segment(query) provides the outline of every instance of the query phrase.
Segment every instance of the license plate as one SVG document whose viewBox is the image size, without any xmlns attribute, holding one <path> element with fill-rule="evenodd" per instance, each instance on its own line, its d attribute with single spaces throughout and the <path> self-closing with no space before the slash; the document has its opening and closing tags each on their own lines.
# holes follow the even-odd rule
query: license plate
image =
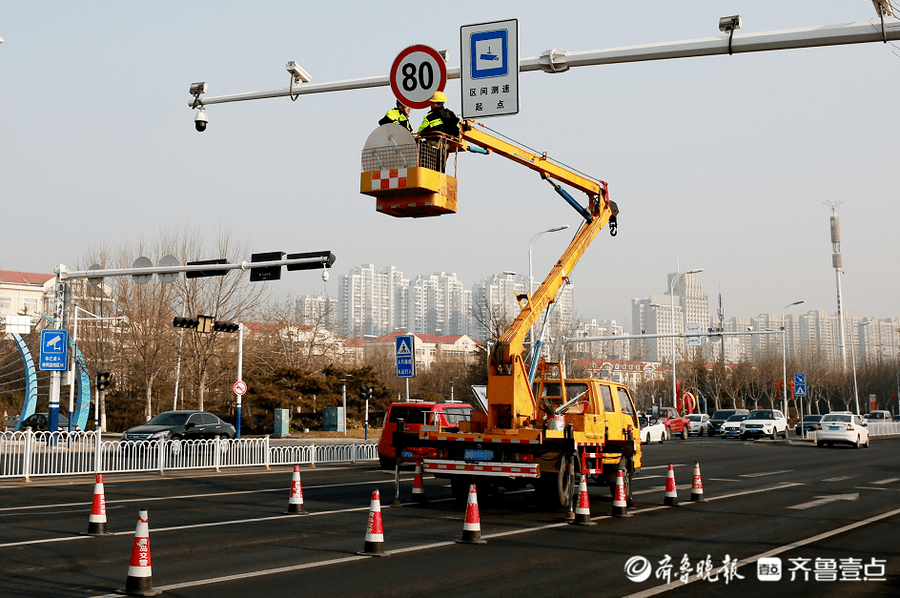
<svg viewBox="0 0 900 598">
<path fill-rule="evenodd" d="M 403 450 L 401 454 L 402 458 L 407 458 L 412 459 L 413 457 L 413 452 L 410 450 Z"/>
<path fill-rule="evenodd" d="M 494 458 L 494 452 L 490 450 L 481 450 L 467 449 L 464 453 L 465 460 L 488 461 Z"/>
<path fill-rule="evenodd" d="M 829 426 L 829 430 L 840 430 L 840 427 L 838 426 Z"/>
</svg>

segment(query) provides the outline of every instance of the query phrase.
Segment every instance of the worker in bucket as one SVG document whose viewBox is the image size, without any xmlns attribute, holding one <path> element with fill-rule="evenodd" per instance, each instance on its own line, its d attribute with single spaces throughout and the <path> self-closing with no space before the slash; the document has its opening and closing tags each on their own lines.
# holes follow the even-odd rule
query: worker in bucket
<svg viewBox="0 0 900 598">
<path fill-rule="evenodd" d="M 411 110 L 408 106 L 404 105 L 400 100 L 397 100 L 395 108 L 389 110 L 378 122 L 379 125 L 383 125 L 391 123 L 397 124 L 405 127 L 412 134 L 412 126 L 408 118 Z"/>
<path fill-rule="evenodd" d="M 460 133 L 460 120 L 452 111 L 444 107 L 447 97 L 442 91 L 436 91 L 430 99 L 430 111 L 426 114 L 418 131 L 419 137 L 428 138 L 428 146 L 434 151 L 426 153 L 433 154 L 432 159 L 436 164 L 427 164 L 429 156 L 423 155 L 424 166 L 444 172 L 449 149 L 449 141 L 445 136 L 456 138 Z"/>
</svg>

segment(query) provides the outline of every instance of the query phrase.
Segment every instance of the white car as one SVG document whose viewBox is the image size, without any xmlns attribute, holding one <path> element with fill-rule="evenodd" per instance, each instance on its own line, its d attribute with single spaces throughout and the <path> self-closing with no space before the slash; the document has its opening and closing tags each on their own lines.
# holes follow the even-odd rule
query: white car
<svg viewBox="0 0 900 598">
<path fill-rule="evenodd" d="M 643 444 L 648 444 L 652 442 L 662 443 L 668 439 L 668 432 L 664 424 L 657 419 L 649 419 L 643 415 L 639 417 L 640 433 L 640 439 Z"/>
<path fill-rule="evenodd" d="M 788 425 L 787 420 L 783 413 L 779 410 L 771 409 L 760 409 L 751 411 L 747 418 L 741 422 L 740 433 L 741 440 L 746 440 L 749 438 L 755 438 L 768 437 L 772 439 L 781 436 L 786 439 L 788 435 Z"/>
<path fill-rule="evenodd" d="M 688 434 L 700 436 L 709 435 L 710 423 L 710 416 L 707 414 L 690 414 L 686 416 L 689 421 L 689 427 Z"/>
<path fill-rule="evenodd" d="M 820 448 L 836 443 L 846 443 L 858 448 L 862 446 L 869 448 L 869 437 L 868 430 L 860 416 L 847 413 L 838 413 L 832 412 L 823 417 L 816 431 L 816 445 Z"/>
</svg>

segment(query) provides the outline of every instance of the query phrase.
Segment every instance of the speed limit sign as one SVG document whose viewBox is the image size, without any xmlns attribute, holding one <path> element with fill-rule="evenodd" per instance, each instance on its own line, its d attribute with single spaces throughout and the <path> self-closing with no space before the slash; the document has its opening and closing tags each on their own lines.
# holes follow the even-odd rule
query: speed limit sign
<svg viewBox="0 0 900 598">
<path fill-rule="evenodd" d="M 390 73 L 390 81 L 392 90 L 396 98 L 411 108 L 418 109 L 429 107 L 429 100 L 436 91 L 442 91 L 445 87 L 447 75 L 445 62 L 439 53 L 432 48 L 422 45 L 414 45 L 403 50 L 394 60 Z"/>
</svg>

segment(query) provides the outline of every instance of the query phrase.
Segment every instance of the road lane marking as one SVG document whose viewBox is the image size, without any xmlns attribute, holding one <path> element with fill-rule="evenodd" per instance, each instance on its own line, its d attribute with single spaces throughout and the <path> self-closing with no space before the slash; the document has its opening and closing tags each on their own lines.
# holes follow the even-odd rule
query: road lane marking
<svg viewBox="0 0 900 598">
<path fill-rule="evenodd" d="M 770 557 L 826 539 L 900 514 L 900 509 L 895 509 L 839 528 L 800 540 L 786 544 L 780 547 L 737 561 L 736 569 L 747 565 L 753 564 L 761 559 Z M 623 598 L 647 598 L 670 591 L 702 579 L 696 574 L 689 577 L 686 582 L 677 581 L 665 584 L 634 593 Z"/>
<path fill-rule="evenodd" d="M 836 482 L 854 478 L 855 477 L 857 477 L 853 475 L 844 475 L 846 476 L 842 476 L 831 478 L 821 480 L 824 482 Z"/>
<path fill-rule="evenodd" d="M 116 500 L 112 501 L 106 500 L 107 505 L 141 502 L 153 502 L 169 500 L 191 500 L 200 498 L 230 496 L 275 492 L 290 492 L 290 486 L 283 487 L 243 491 L 236 491 L 213 493 L 206 493 L 187 495 L 181 495 L 165 497 L 154 497 Z M 305 490 L 323 489 L 394 483 L 393 477 L 389 480 L 370 481 L 336 484 L 329 484 L 305 486 Z M 45 505 L 35 505 L 0 508 L 0 513 L 7 511 L 30 510 L 46 508 L 56 508 L 78 506 L 91 506 L 93 502 L 83 502 L 81 503 L 64 503 Z M 401 478 L 400 482 L 412 482 L 414 478 Z M 423 479 L 434 479 L 433 476 L 424 476 Z"/>
<path fill-rule="evenodd" d="M 894 477 L 896 478 L 890 478 L 882 480 L 872 482 L 872 484 L 880 485 L 892 483 L 898 481 L 900 481 L 900 478 Z"/>
<path fill-rule="evenodd" d="M 781 470 L 777 471 L 761 472 L 749 474 L 739 474 L 739 477 L 744 477 L 753 478 L 779 474 L 792 472 L 794 470 Z"/>
<path fill-rule="evenodd" d="M 859 493 L 855 493 L 851 494 L 845 494 L 825 496 L 818 496 L 816 500 L 811 501 L 804 503 L 788 506 L 789 509 L 804 510 L 839 501 L 856 501 L 859 497 Z"/>
</svg>

